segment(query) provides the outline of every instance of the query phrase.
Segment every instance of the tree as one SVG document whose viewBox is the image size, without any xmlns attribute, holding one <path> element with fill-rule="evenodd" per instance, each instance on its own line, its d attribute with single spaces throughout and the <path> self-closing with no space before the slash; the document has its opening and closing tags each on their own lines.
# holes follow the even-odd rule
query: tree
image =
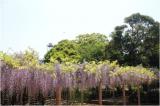
<svg viewBox="0 0 160 106">
<path fill-rule="evenodd" d="M 123 51 L 124 45 L 124 39 L 125 39 L 123 35 L 123 32 L 127 26 L 125 25 L 121 25 L 123 26 L 118 26 L 116 27 L 114 33 L 113 31 L 111 35 L 110 35 L 112 39 L 111 40 L 109 43 L 109 45 L 106 45 L 106 49 L 105 50 L 106 54 L 106 58 L 112 60 L 110 61 L 118 60 L 118 61 L 121 65 L 124 61 L 124 52 L 123 54 L 124 49 Z"/>
<path fill-rule="evenodd" d="M 76 41 L 79 46 L 78 50 L 81 56 L 80 61 L 83 62 L 83 60 L 90 61 L 97 61 L 104 60 L 105 54 L 104 55 L 105 47 L 108 43 L 107 37 L 105 35 L 98 33 L 91 33 L 93 34 L 88 34 L 80 35 L 76 37 Z"/>
<path fill-rule="evenodd" d="M 18 53 L 14 53 L 14 55 L 13 55 L 15 59 L 19 60 L 21 66 L 34 66 L 39 65 L 39 58 L 38 54 L 34 49 L 30 48 L 29 48 L 23 52 Z"/>
<path fill-rule="evenodd" d="M 46 53 L 45 57 L 44 58 L 44 62 L 55 62 L 53 61 L 58 60 L 60 62 L 76 62 L 74 63 L 78 62 L 78 61 L 80 57 L 80 56 L 77 50 L 78 50 L 78 46 L 75 41 L 69 40 L 64 40 L 60 41 L 57 45 L 54 45 L 52 49 Z"/>
<path fill-rule="evenodd" d="M 0 61 L 2 61 L 7 65 L 13 68 L 16 68 L 20 66 L 20 61 L 19 63 L 18 59 L 14 58 L 14 56 L 13 55 L 9 55 L 1 51 L 0 52 Z"/>
<path fill-rule="evenodd" d="M 108 58 L 111 60 L 119 60 L 117 61 L 121 64 L 131 65 L 135 66 L 139 64 L 143 64 L 145 66 L 157 66 L 158 68 L 158 58 L 159 44 L 159 23 L 154 21 L 154 19 L 148 16 L 142 15 L 138 13 L 134 14 L 133 14 L 130 16 L 125 18 L 125 25 L 119 26 L 116 27 L 114 32 L 111 34 L 111 38 L 112 38 L 109 44 L 110 45 L 106 47 L 107 58 Z"/>
<path fill-rule="evenodd" d="M 144 57 L 143 56 L 142 60 L 144 64 L 149 64 L 150 66 L 159 67 L 159 49 L 160 51 L 159 46 L 160 46 L 159 39 L 159 30 L 160 32 L 159 25 L 160 25 L 159 22 L 157 22 L 152 26 L 154 27 L 150 28 L 150 31 L 148 35 L 144 41 L 143 49 L 142 53 Z"/>
</svg>

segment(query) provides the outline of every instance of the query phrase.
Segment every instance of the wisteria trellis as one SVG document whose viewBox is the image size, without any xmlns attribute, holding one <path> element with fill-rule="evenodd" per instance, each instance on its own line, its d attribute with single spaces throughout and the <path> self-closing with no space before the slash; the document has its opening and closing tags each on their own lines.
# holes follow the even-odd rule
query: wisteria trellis
<svg viewBox="0 0 160 106">
<path fill-rule="evenodd" d="M 9 67 L 5 64 L 1 65 L 1 76 L 0 78 L 1 82 L 1 86 L 0 91 L 3 92 L 8 92 L 9 96 L 16 95 L 18 100 L 22 99 L 22 94 L 24 93 L 24 89 L 26 89 L 28 97 L 37 97 L 40 91 L 44 98 L 48 96 L 50 92 L 53 92 L 56 87 L 69 88 L 75 88 L 84 89 L 91 88 L 99 86 L 100 80 L 103 86 L 114 87 L 124 85 L 124 84 L 129 86 L 134 85 L 139 85 L 143 83 L 152 81 L 155 78 L 154 73 L 144 68 L 140 67 L 127 67 L 125 68 L 117 66 L 113 67 L 108 62 L 104 62 L 102 63 L 98 63 L 98 64 L 94 63 L 74 64 L 58 64 L 53 65 L 53 75 L 50 74 L 37 68 L 19 69 L 14 69 Z"/>
</svg>

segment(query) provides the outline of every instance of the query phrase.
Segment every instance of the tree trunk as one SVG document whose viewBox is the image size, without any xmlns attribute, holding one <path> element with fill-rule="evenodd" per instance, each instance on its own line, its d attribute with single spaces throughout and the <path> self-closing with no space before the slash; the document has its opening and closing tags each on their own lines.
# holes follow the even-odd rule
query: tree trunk
<svg viewBox="0 0 160 106">
<path fill-rule="evenodd" d="M 73 103 L 72 102 L 72 98 L 73 94 L 72 96 L 72 91 L 70 87 L 69 88 L 69 104 Z"/>
<path fill-rule="evenodd" d="M 75 89 L 73 89 L 72 94 L 72 103 L 76 102 L 75 101 L 75 91 L 76 93 Z"/>
<path fill-rule="evenodd" d="M 99 85 L 99 89 L 98 87 L 99 91 L 99 105 L 102 105 L 102 80 L 100 80 Z"/>
<path fill-rule="evenodd" d="M 126 99 L 125 90 L 125 86 L 124 84 L 122 89 L 123 91 L 123 105 L 126 105 Z"/>
<path fill-rule="evenodd" d="M 23 105 L 23 90 L 20 95 L 20 105 Z"/>
<path fill-rule="evenodd" d="M 140 88 L 138 84 L 137 91 L 138 103 L 138 105 L 142 104 L 139 102 L 141 101 L 140 98 Z"/>
<path fill-rule="evenodd" d="M 84 95 L 83 88 L 81 91 L 81 105 L 83 105 L 83 101 Z"/>
<path fill-rule="evenodd" d="M 61 94 L 62 88 L 61 87 L 57 87 L 56 90 L 56 105 L 61 105 Z"/>
<path fill-rule="evenodd" d="M 116 91 L 112 90 L 112 98 L 115 99 L 115 92 Z"/>
</svg>

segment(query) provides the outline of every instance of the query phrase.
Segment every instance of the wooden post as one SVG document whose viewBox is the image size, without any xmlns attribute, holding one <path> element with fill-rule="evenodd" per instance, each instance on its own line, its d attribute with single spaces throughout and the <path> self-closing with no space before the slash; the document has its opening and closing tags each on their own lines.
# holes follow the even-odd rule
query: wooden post
<svg viewBox="0 0 160 106">
<path fill-rule="evenodd" d="M 123 94 L 123 105 L 126 105 L 126 99 L 125 90 L 125 86 L 124 84 L 122 88 Z"/>
<path fill-rule="evenodd" d="M 140 86 L 138 84 L 137 89 L 137 93 L 138 101 L 138 105 L 142 104 L 139 102 L 141 102 L 140 97 Z"/>
<path fill-rule="evenodd" d="M 102 80 L 100 80 L 99 84 L 98 88 L 99 86 L 98 90 L 99 88 L 98 92 L 99 90 L 99 105 L 102 105 Z"/>
<path fill-rule="evenodd" d="M 62 88 L 61 87 L 57 87 L 56 90 L 56 105 L 61 105 L 61 94 Z"/>
</svg>

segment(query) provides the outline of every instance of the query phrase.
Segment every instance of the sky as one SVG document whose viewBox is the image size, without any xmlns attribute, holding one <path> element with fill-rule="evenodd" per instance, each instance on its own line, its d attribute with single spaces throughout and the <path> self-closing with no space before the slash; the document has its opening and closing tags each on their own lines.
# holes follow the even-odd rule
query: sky
<svg viewBox="0 0 160 106">
<path fill-rule="evenodd" d="M 47 45 L 48 43 L 57 44 L 60 40 L 67 39 L 73 39 L 80 34 L 93 33 L 100 33 L 104 34 L 108 36 L 114 29 L 114 27 L 118 25 L 122 25 L 124 21 L 124 18 L 130 16 L 131 14 L 139 12 L 139 13 L 153 17 L 155 20 L 160 22 L 160 0 L 0 0 L 0 50 L 9 53 L 23 51 L 29 47 L 35 49 L 39 54 L 41 59 L 48 50 Z"/>
</svg>

